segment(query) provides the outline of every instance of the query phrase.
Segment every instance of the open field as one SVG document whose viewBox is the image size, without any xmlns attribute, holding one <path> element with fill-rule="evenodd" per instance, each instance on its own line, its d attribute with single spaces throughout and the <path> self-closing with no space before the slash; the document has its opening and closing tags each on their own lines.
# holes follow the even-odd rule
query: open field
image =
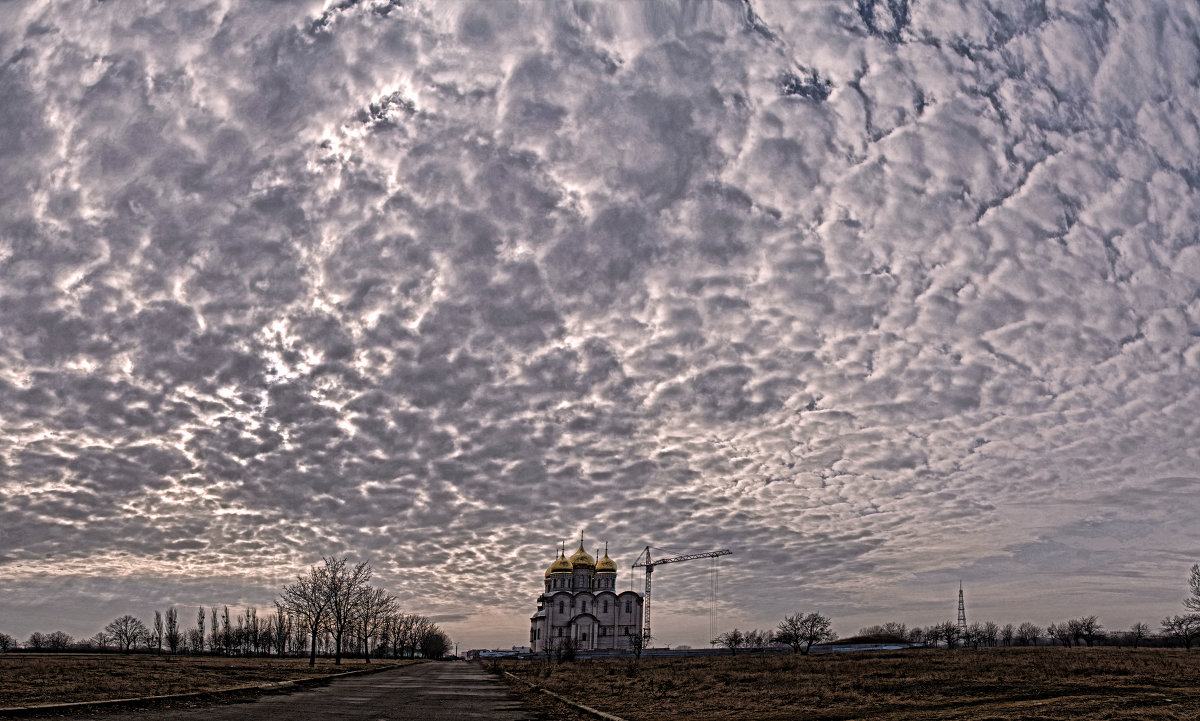
<svg viewBox="0 0 1200 721">
<path fill-rule="evenodd" d="M 98 654 L 0 654 L 0 707 L 113 699 L 218 690 L 226 688 L 332 674 L 366 668 L 362 659 L 343 659 L 342 665 L 335 665 L 331 659 L 318 659 L 315 667 L 310 668 L 306 658 L 241 658 Z M 371 667 L 409 663 L 413 661 L 373 661 Z"/>
<path fill-rule="evenodd" d="M 636 721 L 684 719 L 871 719 L 878 721 L 929 719 L 1009 720 L 1014 719 L 1106 719 L 1194 720 L 1200 717 L 1200 653 L 1172 649 L 1054 648 L 932 650 L 831 654 L 809 656 L 740 654 L 736 656 L 594 660 L 555 665 L 534 661 L 502 661 L 498 667 L 579 702 Z"/>
</svg>

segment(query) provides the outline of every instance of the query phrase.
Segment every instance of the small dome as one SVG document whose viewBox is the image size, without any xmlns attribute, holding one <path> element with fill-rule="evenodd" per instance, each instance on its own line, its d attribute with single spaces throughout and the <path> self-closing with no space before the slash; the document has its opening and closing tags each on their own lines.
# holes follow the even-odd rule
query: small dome
<svg viewBox="0 0 1200 721">
<path fill-rule="evenodd" d="M 570 563 L 573 567 L 595 567 L 595 559 L 584 550 L 582 539 L 579 548 L 569 559 Z"/>
<path fill-rule="evenodd" d="M 550 577 L 552 573 L 570 573 L 572 570 L 572 563 L 566 559 L 561 551 L 558 557 L 550 566 L 545 573 L 546 578 Z"/>
<path fill-rule="evenodd" d="M 596 564 L 596 573 L 617 573 L 617 568 L 615 562 L 609 557 L 606 550 L 604 557 Z"/>
</svg>

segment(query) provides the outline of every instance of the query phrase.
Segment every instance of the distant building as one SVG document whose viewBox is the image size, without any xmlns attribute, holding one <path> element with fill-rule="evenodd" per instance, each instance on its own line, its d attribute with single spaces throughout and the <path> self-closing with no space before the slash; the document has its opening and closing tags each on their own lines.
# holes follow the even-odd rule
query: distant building
<svg viewBox="0 0 1200 721">
<path fill-rule="evenodd" d="M 537 611 L 531 618 L 530 645 L 534 653 L 552 650 L 569 638 L 579 650 L 629 648 L 631 636 L 641 635 L 643 612 L 642 595 L 632 591 L 616 592 L 617 565 L 606 554 L 598 561 L 584 550 L 581 537 L 579 549 L 568 559 L 563 548 L 545 573 L 543 591 L 537 598 Z"/>
<path fill-rule="evenodd" d="M 470 660 L 502 658 L 515 658 L 522 654 L 527 654 L 532 651 L 529 647 L 514 646 L 509 650 L 497 649 L 473 649 L 465 652 L 464 657 Z"/>
</svg>

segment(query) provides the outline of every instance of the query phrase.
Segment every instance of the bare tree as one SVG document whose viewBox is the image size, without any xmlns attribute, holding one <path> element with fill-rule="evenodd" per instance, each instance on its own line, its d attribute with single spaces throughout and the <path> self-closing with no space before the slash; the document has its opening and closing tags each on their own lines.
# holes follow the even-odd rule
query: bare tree
<svg viewBox="0 0 1200 721">
<path fill-rule="evenodd" d="M 126 614 L 109 623 L 104 630 L 118 645 L 121 650 L 126 653 L 143 638 L 149 635 L 148 629 L 140 620 L 130 615 Z"/>
<path fill-rule="evenodd" d="M 723 646 L 731 651 L 731 655 L 736 655 L 736 650 L 744 645 L 745 641 L 745 634 L 736 628 L 732 630 L 723 633 L 711 640 L 711 644 Z"/>
<path fill-rule="evenodd" d="M 559 663 L 571 662 L 575 660 L 577 649 L 574 639 L 569 636 L 558 637 L 555 639 L 554 648 L 555 660 Z"/>
<path fill-rule="evenodd" d="M 963 639 L 963 632 L 956 622 L 947 620 L 939 625 L 940 636 L 946 643 L 948 649 L 953 649 L 957 647 L 957 642 Z"/>
<path fill-rule="evenodd" d="M 808 654 L 812 645 L 837 638 L 831 630 L 832 621 L 818 612 L 814 612 L 807 614 L 797 613 L 785 617 L 778 625 L 775 634 L 775 641 L 792 648 L 793 653 Z"/>
<path fill-rule="evenodd" d="M 1060 623 L 1051 623 L 1046 628 L 1046 633 L 1051 637 L 1057 640 L 1064 646 L 1068 648 L 1072 646 L 1076 636 L 1075 630 L 1069 621 Z"/>
<path fill-rule="evenodd" d="M 299 619 L 289 614 L 293 635 L 290 641 L 292 648 L 302 652 L 307 646 L 309 635 L 306 625 Z"/>
<path fill-rule="evenodd" d="M 1193 564 L 1190 571 L 1189 584 L 1189 593 L 1187 597 L 1183 602 L 1184 607 L 1193 612 L 1200 613 L 1200 564 Z"/>
<path fill-rule="evenodd" d="M 1074 646 L 1082 646 L 1083 631 L 1080 619 L 1070 619 L 1066 622 L 1066 626 L 1070 634 Z"/>
<path fill-rule="evenodd" d="M 424 616 L 417 616 L 417 622 L 413 628 L 413 636 L 412 640 L 414 655 L 419 652 L 424 656 L 424 647 L 427 638 L 436 633 L 440 633 L 440 630 L 432 620 Z M 573 646 L 576 650 L 578 646 Z"/>
<path fill-rule="evenodd" d="M 212 653 L 217 653 L 221 646 L 221 636 L 218 619 L 218 611 L 215 605 L 210 610 L 210 615 L 209 646 Z"/>
<path fill-rule="evenodd" d="M 257 615 L 257 610 L 254 608 L 247 608 L 244 613 L 244 618 L 243 635 L 242 642 L 246 649 L 247 654 L 254 653 L 258 653 L 260 649 L 260 636 L 261 630 Z M 238 624 L 241 625 L 241 619 Z"/>
<path fill-rule="evenodd" d="M 1104 630 L 1103 625 L 1099 623 L 1097 616 L 1092 615 L 1075 619 L 1071 622 L 1073 630 L 1076 634 L 1076 644 L 1080 638 L 1089 647 L 1093 646 L 1095 642 L 1104 637 Z"/>
<path fill-rule="evenodd" d="M 430 632 L 425 635 L 422 639 L 420 647 L 423 658 L 438 659 L 444 656 L 451 644 L 449 637 L 435 625 Z"/>
<path fill-rule="evenodd" d="M 1193 612 L 1180 616 L 1178 615 L 1164 618 L 1161 623 L 1163 632 L 1180 642 L 1189 651 L 1193 643 L 1200 638 L 1200 564 L 1193 564 L 1190 570 L 1189 583 L 1189 592 L 1183 603 L 1184 608 Z"/>
<path fill-rule="evenodd" d="M 1161 622 L 1162 632 L 1181 643 L 1189 651 L 1194 642 L 1200 638 L 1200 614 L 1187 614 L 1182 616 L 1178 615 L 1164 618 Z"/>
<path fill-rule="evenodd" d="M 112 640 L 111 636 L 104 631 L 100 631 L 89 639 L 90 643 L 100 650 L 107 650 L 109 644 Z"/>
<path fill-rule="evenodd" d="M 155 643 L 160 654 L 161 653 L 164 633 L 164 626 L 161 612 L 155 610 L 154 615 L 152 638 Z"/>
<path fill-rule="evenodd" d="M 199 606 L 198 609 L 195 633 L 199 640 L 198 644 L 195 643 L 195 637 L 193 637 L 193 651 L 196 653 L 201 653 L 204 651 L 205 639 L 205 627 L 206 613 L 203 606 Z"/>
<path fill-rule="evenodd" d="M 860 628 L 858 635 L 863 636 L 896 636 L 902 638 L 907 638 L 908 634 L 908 630 L 906 624 L 899 622 L 886 622 L 888 623 Z"/>
<path fill-rule="evenodd" d="M 291 635 L 290 619 L 283 605 L 276 601 L 276 613 L 271 621 L 272 637 L 274 648 L 278 656 L 282 657 L 287 650 L 288 642 Z"/>
<path fill-rule="evenodd" d="M 940 643 L 942 639 L 942 624 L 934 624 L 927 627 L 924 631 L 925 647 L 937 647 Z"/>
<path fill-rule="evenodd" d="M 268 616 L 265 621 L 261 622 L 258 639 L 261 646 L 261 653 L 265 656 L 270 656 L 276 646 L 275 641 L 275 629 L 273 617 Z"/>
<path fill-rule="evenodd" d="M 969 645 L 975 649 L 984 643 L 984 632 L 982 624 L 978 622 L 974 622 L 968 626 L 963 637 L 964 645 Z"/>
<path fill-rule="evenodd" d="M 382 589 L 378 588 L 365 587 L 360 590 L 360 596 L 358 602 L 358 632 L 364 647 L 364 657 L 366 663 L 370 663 L 371 653 L 370 639 L 380 634 L 385 624 L 385 620 L 394 614 L 397 609 L 396 599 Z"/>
<path fill-rule="evenodd" d="M 301 622 L 308 632 L 311 643 L 309 664 L 314 667 L 318 638 L 328 618 L 330 601 L 328 592 L 327 567 L 312 566 L 306 576 L 298 576 L 297 581 L 284 587 L 281 592 L 281 605 Z"/>
<path fill-rule="evenodd" d="M 60 630 L 50 633 L 46 638 L 47 647 L 51 650 L 56 651 L 66 651 L 74 642 L 73 637 Z"/>
<path fill-rule="evenodd" d="M 415 630 L 420 621 L 421 617 L 414 614 L 398 614 L 394 622 L 393 629 L 394 638 L 393 642 L 396 650 L 402 658 L 407 652 L 411 657 L 415 656 L 416 647 Z"/>
<path fill-rule="evenodd" d="M 907 630 L 906 639 L 909 643 L 926 645 L 926 631 L 923 627 L 915 626 Z"/>
<path fill-rule="evenodd" d="M 1036 645 L 1038 640 L 1042 633 L 1041 627 L 1031 622 L 1023 622 L 1017 627 L 1015 638 L 1019 644 L 1023 646 Z"/>
<path fill-rule="evenodd" d="M 1086 645 L 1090 647 L 1097 640 L 1103 636 L 1103 627 L 1095 615 L 1071 619 L 1063 623 L 1055 624 L 1047 627 L 1047 632 L 1068 647 Z"/>
<path fill-rule="evenodd" d="M 1146 639 L 1150 632 L 1150 628 L 1148 624 L 1141 622 L 1137 622 L 1132 625 L 1126 635 L 1132 643 L 1134 648 L 1138 648 L 1140 643 Z"/>
<path fill-rule="evenodd" d="M 165 639 L 169 649 L 172 654 L 177 653 L 181 644 L 182 636 L 178 626 L 177 610 L 173 607 L 167 610 L 166 617 L 166 624 Z"/>
<path fill-rule="evenodd" d="M 642 634 L 641 629 L 635 628 L 632 633 L 627 634 L 624 638 L 630 651 L 633 652 L 635 659 L 639 659 L 643 652 L 653 638 Z"/>
<path fill-rule="evenodd" d="M 328 599 L 328 627 L 334 638 L 335 652 L 335 664 L 340 664 L 343 639 L 346 633 L 356 621 L 360 592 L 369 580 L 372 574 L 369 564 L 363 562 L 351 567 L 347 565 L 346 559 L 323 558 L 326 582 L 325 589 Z"/>
<path fill-rule="evenodd" d="M 224 655 L 229 655 L 232 648 L 234 639 L 233 628 L 228 606 L 223 606 L 221 618 L 220 645 L 223 651 Z"/>
<path fill-rule="evenodd" d="M 1016 633 L 1014 626 L 1010 622 L 1001 629 L 1000 635 L 1001 641 L 1004 646 L 1010 646 L 1013 644 Z"/>
<path fill-rule="evenodd" d="M 994 622 L 988 621 L 982 624 L 982 633 L 981 638 L 983 643 L 989 646 L 993 647 L 997 645 L 1000 632 L 1000 627 Z"/>
<path fill-rule="evenodd" d="M 17 646 L 17 640 L 12 636 L 6 633 L 0 633 L 0 653 L 7 652 Z"/>
<path fill-rule="evenodd" d="M 772 629 L 754 629 L 745 633 L 745 647 L 761 652 L 768 646 L 775 642 L 774 634 Z"/>
<path fill-rule="evenodd" d="M 25 647 L 28 649 L 38 651 L 47 649 L 48 644 L 46 634 L 39 632 L 33 632 L 26 641 Z"/>
</svg>

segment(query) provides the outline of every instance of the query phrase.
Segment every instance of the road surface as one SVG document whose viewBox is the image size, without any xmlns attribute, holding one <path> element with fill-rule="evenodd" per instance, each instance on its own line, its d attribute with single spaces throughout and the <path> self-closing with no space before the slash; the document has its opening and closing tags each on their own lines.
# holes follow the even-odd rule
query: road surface
<svg viewBox="0 0 1200 721">
<path fill-rule="evenodd" d="M 332 680 L 328 685 L 286 694 L 267 695 L 244 703 L 217 704 L 175 709 L 153 708 L 132 708 L 90 713 L 89 718 L 112 719 L 136 719 L 140 721 L 253 721 L 276 719 L 282 721 L 377 721 L 483 719 L 499 721 L 528 721 L 534 718 L 521 708 L 519 698 L 509 692 L 504 684 L 474 664 L 462 662 L 416 664 L 382 672 Z"/>
</svg>

